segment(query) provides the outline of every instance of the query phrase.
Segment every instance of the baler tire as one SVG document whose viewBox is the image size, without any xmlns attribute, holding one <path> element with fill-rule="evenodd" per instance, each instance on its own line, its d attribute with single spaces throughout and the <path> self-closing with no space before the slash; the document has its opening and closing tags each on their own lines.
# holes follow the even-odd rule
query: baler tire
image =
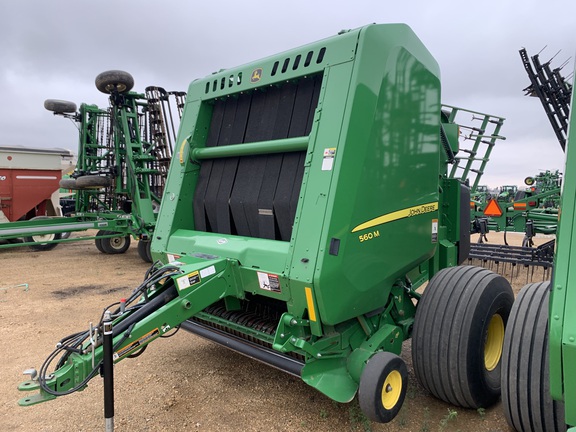
<svg viewBox="0 0 576 432">
<path fill-rule="evenodd" d="M 550 395 L 549 375 L 548 318 L 549 282 L 540 282 L 525 285 L 518 295 L 511 311 L 505 336 L 502 360 L 502 403 L 505 416 L 509 425 L 519 431 L 548 431 L 552 432 L 566 431 L 563 402 L 553 401 Z"/>
<path fill-rule="evenodd" d="M 76 183 L 76 179 L 72 178 L 70 178 L 60 179 L 59 184 L 60 188 L 65 189 L 74 190 L 78 190 L 77 184 Z"/>
<path fill-rule="evenodd" d="M 123 235 L 119 233 L 119 237 L 107 237 L 101 239 L 101 246 L 105 254 L 122 254 L 126 252 L 130 246 L 131 239 L 129 235 Z M 113 232 L 107 231 L 107 235 L 109 234 L 113 234 Z"/>
<path fill-rule="evenodd" d="M 73 102 L 62 100 L 52 99 L 48 99 L 44 101 L 44 108 L 49 111 L 56 113 L 75 113 L 77 109 L 77 105 Z"/>
<path fill-rule="evenodd" d="M 358 393 L 358 399 L 360 407 L 365 416 L 374 421 L 382 423 L 386 423 L 392 421 L 396 416 L 400 410 L 405 399 L 407 387 L 407 368 L 405 363 L 402 358 L 390 352 L 378 352 L 369 359 L 361 375 Z"/>
<path fill-rule="evenodd" d="M 106 177 L 97 175 L 88 175 L 86 176 L 78 177 L 76 180 L 77 189 L 88 189 L 110 187 L 112 184 L 112 180 L 110 177 Z"/>
<path fill-rule="evenodd" d="M 113 92 L 124 93 L 130 91 L 134 85 L 134 79 L 129 73 L 119 70 L 111 70 L 100 73 L 95 80 L 95 84 L 98 90 L 106 94 L 110 94 Z"/>
<path fill-rule="evenodd" d="M 448 403 L 467 408 L 486 408 L 498 402 L 501 391 L 501 357 L 505 327 L 515 298 L 508 280 L 489 270 L 472 266 L 460 266 L 441 270 L 430 281 L 418 303 L 412 337 L 412 356 L 415 375 L 422 386 L 435 396 Z"/>
<path fill-rule="evenodd" d="M 151 241 L 147 241 L 141 240 L 138 243 L 138 253 L 140 257 L 144 262 L 151 263 L 152 261 L 152 257 L 150 248 L 151 246 Z"/>
<path fill-rule="evenodd" d="M 61 233 L 55 233 L 51 234 L 42 235 L 34 236 L 29 236 L 24 238 L 24 242 L 34 242 L 38 244 L 28 246 L 32 249 L 38 251 L 46 251 L 54 249 L 58 244 L 56 243 L 41 243 L 45 241 L 59 240 L 61 237 Z M 47 216 L 37 216 L 30 219 L 30 220 L 34 220 L 51 219 Z M 43 238 L 47 236 L 50 236 L 50 238 Z"/>
</svg>

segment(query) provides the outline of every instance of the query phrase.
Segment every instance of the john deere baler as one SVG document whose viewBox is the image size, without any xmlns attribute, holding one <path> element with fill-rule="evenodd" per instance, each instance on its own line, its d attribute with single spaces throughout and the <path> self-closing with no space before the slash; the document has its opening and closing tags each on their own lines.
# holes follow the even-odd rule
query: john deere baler
<svg viewBox="0 0 576 432">
<path fill-rule="evenodd" d="M 441 109 L 439 68 L 432 56 L 406 25 L 371 25 L 236 68 L 227 69 L 191 83 L 152 245 L 152 255 L 165 263 L 136 293 L 145 295 L 134 307 L 127 306 L 114 311 L 114 359 L 118 362 L 175 326 L 184 328 L 301 377 L 307 383 L 338 402 L 350 402 L 359 390 L 360 407 L 374 421 L 389 421 L 397 414 L 405 397 L 407 369 L 400 355 L 403 342 L 414 334 L 418 355 L 413 362 L 418 379 L 434 394 L 459 406 L 484 407 L 498 399 L 499 386 L 492 385 L 499 363 L 504 327 L 513 296 L 505 281 L 485 269 L 455 267 L 467 257 L 469 244 L 469 189 L 461 180 L 447 176 L 447 167 L 458 153 L 458 128 Z M 442 373 L 460 366 L 465 377 L 454 392 L 472 396 L 446 396 L 441 391 L 449 380 Z M 450 363 L 441 352 L 444 338 L 453 338 L 467 331 L 459 351 L 451 354 L 457 363 Z M 57 375 L 53 380 L 27 386 L 48 393 L 65 379 Z M 84 361 L 75 352 L 59 364 Z M 437 273 L 422 297 L 417 290 Z M 417 314 L 428 296 L 419 327 Z M 453 323 L 452 330 L 444 328 L 446 322 Z"/>
</svg>

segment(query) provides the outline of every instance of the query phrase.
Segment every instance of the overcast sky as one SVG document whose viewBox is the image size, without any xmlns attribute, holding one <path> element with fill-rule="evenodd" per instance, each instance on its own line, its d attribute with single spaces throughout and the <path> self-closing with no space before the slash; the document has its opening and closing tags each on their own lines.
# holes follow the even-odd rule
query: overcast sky
<svg viewBox="0 0 576 432">
<path fill-rule="evenodd" d="M 525 96 L 522 91 L 529 83 L 517 51 L 524 46 L 532 56 L 547 46 L 540 56 L 542 62 L 561 51 L 551 64 L 556 67 L 569 60 L 562 73 L 566 76 L 572 72 L 576 50 L 575 4 L 571 0 L 475 1 L 339 1 L 229 1 L 195 2 L 191 0 L 156 1 L 134 0 L 63 1 L 4 0 L 0 4 L 0 145 L 63 147 L 77 152 L 77 130 L 70 121 L 54 116 L 43 108 L 43 100 L 51 98 L 107 106 L 107 98 L 94 87 L 94 79 L 102 71 L 117 69 L 128 71 L 135 77 L 135 91 L 143 91 L 147 85 L 157 85 L 169 90 L 186 90 L 191 81 L 223 68 L 232 67 L 334 35 L 342 29 L 353 29 L 369 23 L 406 23 L 413 29 L 439 63 L 442 74 L 442 103 L 506 117 L 501 133 L 508 138 L 497 144 L 482 182 L 493 187 L 505 184 L 522 184 L 524 178 L 544 170 L 564 170 L 564 157 L 539 100 Z"/>
</svg>

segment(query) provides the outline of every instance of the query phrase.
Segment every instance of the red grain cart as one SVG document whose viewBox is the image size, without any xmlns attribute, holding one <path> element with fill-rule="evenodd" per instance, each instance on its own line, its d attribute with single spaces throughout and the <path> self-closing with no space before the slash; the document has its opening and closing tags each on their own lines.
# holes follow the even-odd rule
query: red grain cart
<svg viewBox="0 0 576 432">
<path fill-rule="evenodd" d="M 0 223 L 11 222 L 19 220 L 28 220 L 38 216 L 62 216 L 59 201 L 59 182 L 62 176 L 63 160 L 72 160 L 72 154 L 69 150 L 57 148 L 34 148 L 19 146 L 0 146 Z"/>
</svg>

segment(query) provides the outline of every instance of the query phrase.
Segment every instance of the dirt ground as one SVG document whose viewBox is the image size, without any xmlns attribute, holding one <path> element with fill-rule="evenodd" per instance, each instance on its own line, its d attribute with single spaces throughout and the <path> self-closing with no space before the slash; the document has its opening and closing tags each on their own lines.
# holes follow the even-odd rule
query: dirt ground
<svg viewBox="0 0 576 432">
<path fill-rule="evenodd" d="M 500 406 L 478 411 L 455 407 L 435 399 L 419 386 L 411 370 L 410 343 L 406 344 L 403 356 L 409 367 L 409 386 L 403 409 L 392 423 L 384 425 L 369 422 L 361 413 L 356 401 L 348 404 L 335 403 L 298 379 L 181 330 L 175 337 L 156 341 L 138 358 L 124 360 L 115 366 L 115 431 L 415 431 L 509 431 Z M 105 255 L 98 252 L 91 240 L 60 245 L 51 251 L 35 252 L 27 248 L 0 249 L 0 356 L 0 431 L 104 431 L 103 388 L 101 377 L 95 377 L 84 391 L 31 407 L 19 407 L 16 402 L 26 394 L 17 390 L 18 384 L 28 378 L 21 373 L 29 367 L 39 368 L 60 338 L 74 332 L 87 329 L 90 321 L 97 322 L 104 307 L 127 295 L 141 282 L 148 267 L 139 257 L 134 242 L 125 255 Z M 526 273 L 522 271 L 511 280 L 516 291 L 525 283 Z M 521 241 L 521 235 L 508 235 L 508 242 L 516 244 Z M 491 233 L 488 238 L 495 243 L 500 241 L 499 235 Z M 541 272 L 533 276 L 534 281 L 542 280 Z M 537 239 L 541 243 L 549 239 Z"/>
</svg>

